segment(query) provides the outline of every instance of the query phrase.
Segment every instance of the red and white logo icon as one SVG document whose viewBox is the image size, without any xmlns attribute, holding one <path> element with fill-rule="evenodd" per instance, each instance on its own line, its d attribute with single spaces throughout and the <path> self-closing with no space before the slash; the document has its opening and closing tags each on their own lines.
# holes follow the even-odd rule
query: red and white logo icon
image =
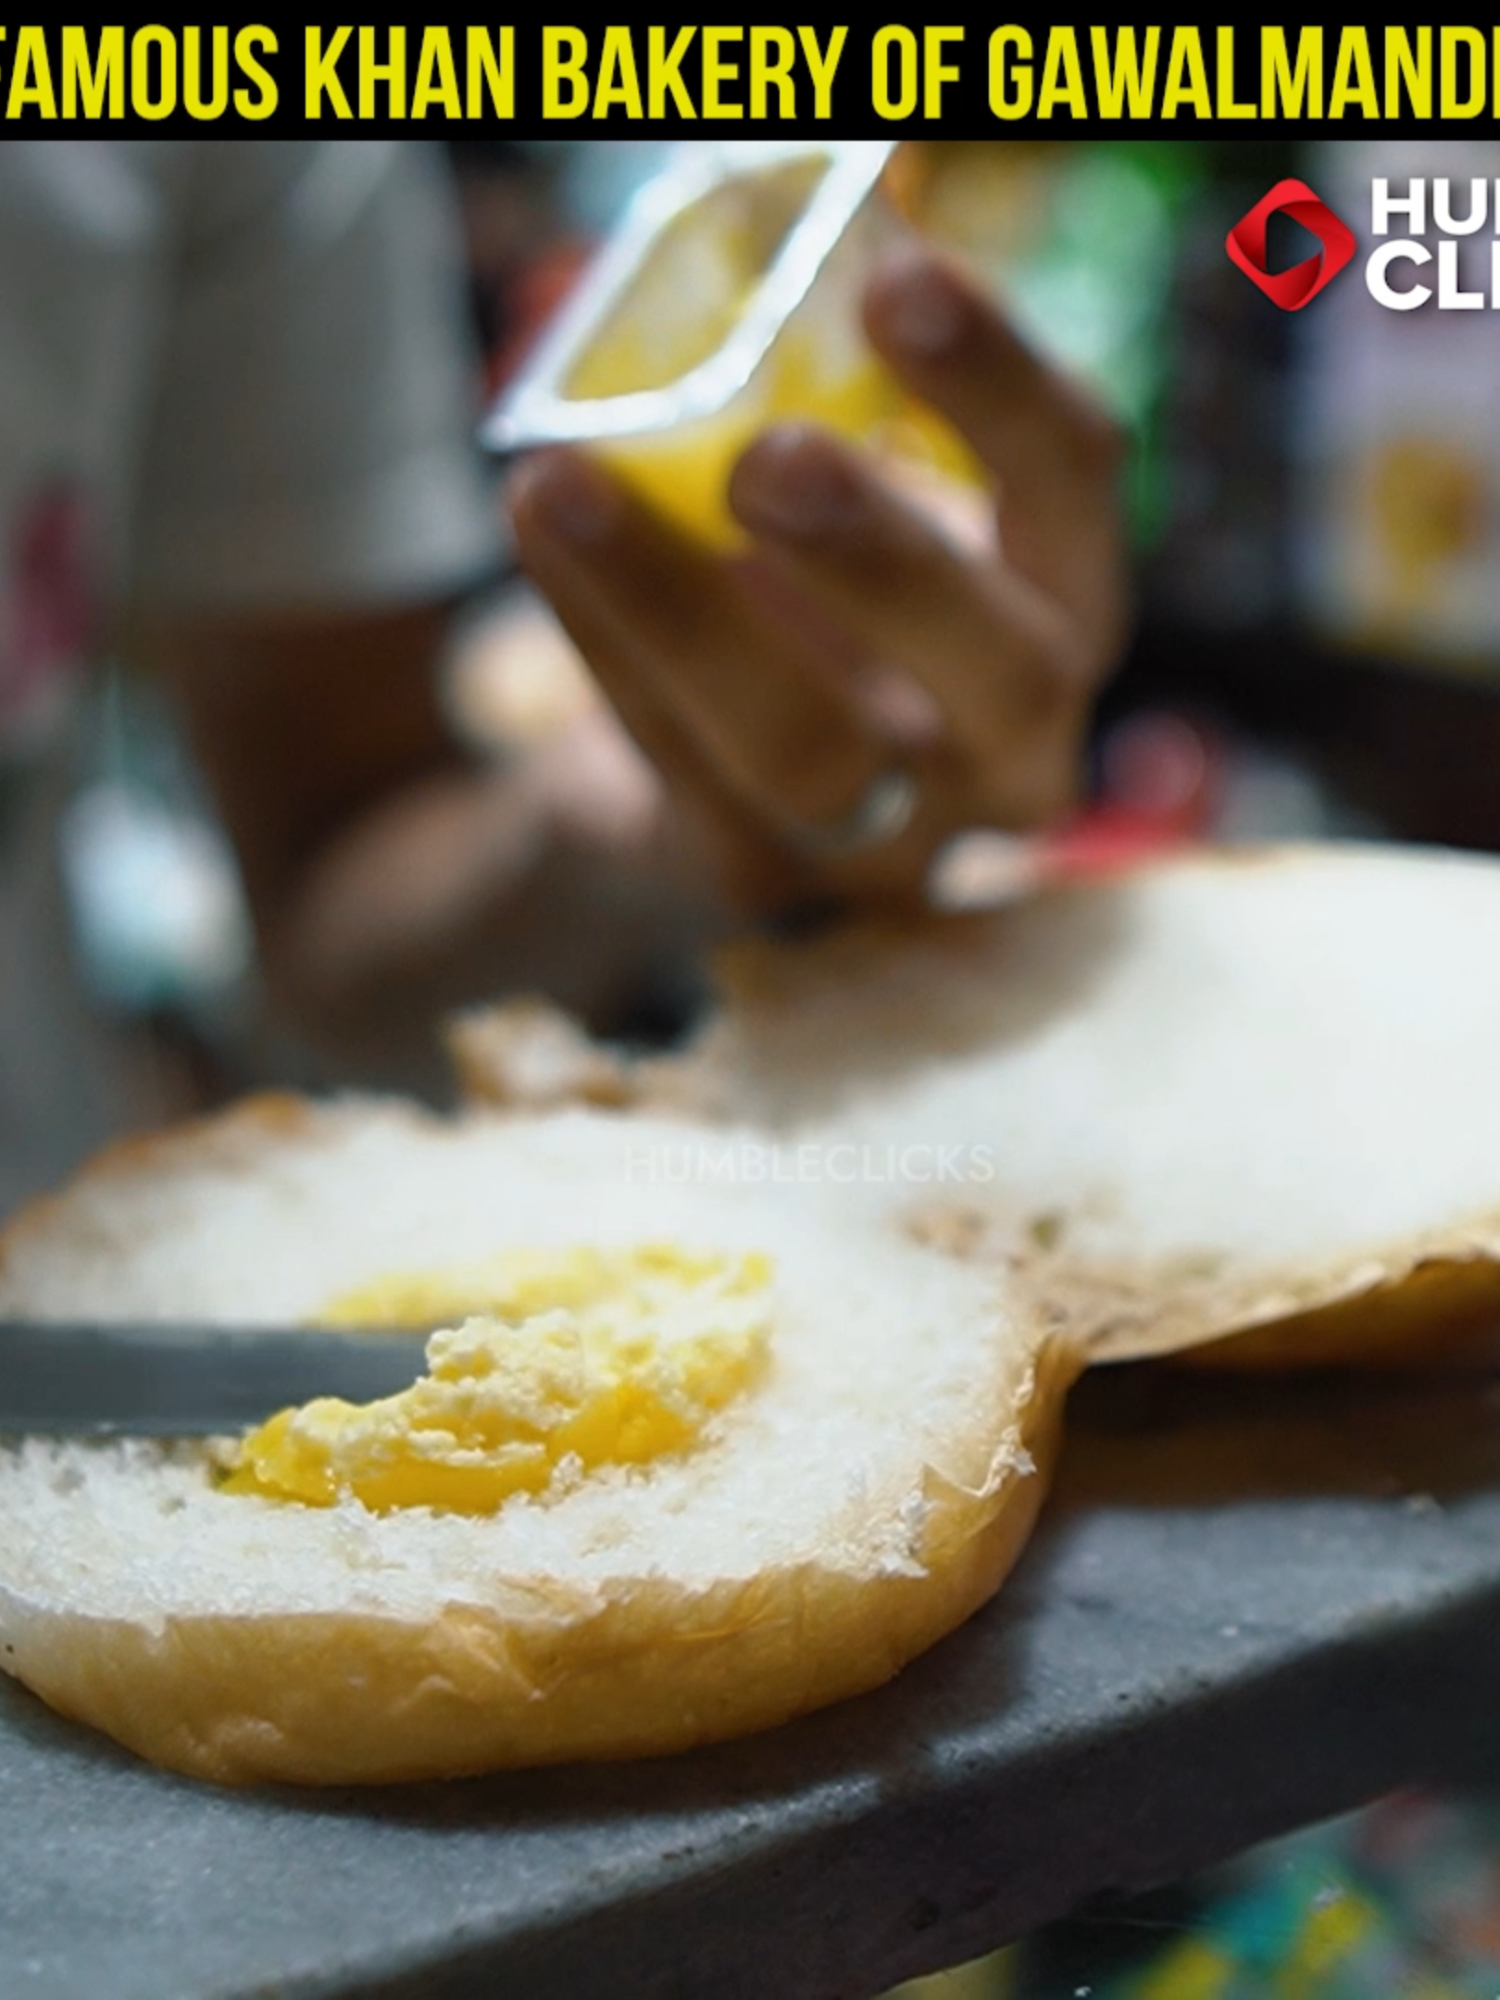
<svg viewBox="0 0 1500 2000">
<path fill-rule="evenodd" d="M 1354 258 L 1358 242 L 1349 227 L 1300 179 L 1290 178 L 1277 183 L 1231 230 L 1225 244 L 1231 260 L 1276 305 L 1286 311 L 1298 311 L 1312 301 Z M 1267 228 L 1271 216 L 1284 212 L 1319 239 L 1320 251 L 1282 272 L 1272 274 L 1267 267 Z"/>
</svg>

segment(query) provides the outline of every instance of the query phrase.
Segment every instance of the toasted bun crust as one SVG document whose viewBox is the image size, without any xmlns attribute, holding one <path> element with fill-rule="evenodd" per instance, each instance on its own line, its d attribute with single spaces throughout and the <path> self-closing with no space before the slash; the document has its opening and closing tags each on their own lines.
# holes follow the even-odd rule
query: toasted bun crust
<svg viewBox="0 0 1500 2000">
<path fill-rule="evenodd" d="M 500 1006 L 476 1008 L 453 1018 L 445 1025 L 444 1040 L 464 1093 L 470 1103 L 510 1110 L 543 1110 L 569 1104 L 626 1105 L 636 1092 L 628 1061 L 593 1042 L 581 1026 L 551 1004 L 539 999 L 521 999 Z"/>
<path fill-rule="evenodd" d="M 515 1245 L 661 1239 L 770 1252 L 779 1270 L 770 1377 L 725 1410 L 701 1447 L 644 1468 L 613 1468 L 541 1502 L 519 1495 L 490 1518 L 301 1507 L 218 1491 L 207 1447 L 29 1443 L 0 1450 L 0 1661 L 53 1705 L 165 1765 L 217 1781 L 378 1782 L 479 1772 L 502 1765 L 662 1753 L 756 1729 L 878 1684 L 984 1602 L 1021 1548 L 1040 1501 L 1074 1355 L 1016 1314 L 997 1276 L 914 1245 L 875 1202 L 785 1189 L 630 1181 L 627 1158 L 688 1141 L 692 1128 L 588 1114 L 439 1121 L 396 1106 L 349 1104 L 318 1110 L 273 1099 L 101 1159 L 63 1198 L 33 1208 L 6 1238 L 0 1280 L 9 1312 L 97 1311 L 249 1320 L 305 1312 L 362 1277 Z"/>
<path fill-rule="evenodd" d="M 161 1622 L 97 1615 L 86 1603 L 56 1604 L 4 1584 L 0 1596 L 5 1665 L 53 1706 L 164 1766 L 217 1782 L 380 1783 L 480 1773 L 494 1768 L 663 1754 L 757 1730 L 877 1686 L 968 1617 L 996 1589 L 1029 1535 L 1052 1461 L 1065 1388 L 1075 1370 L 1062 1349 L 1051 1348 L 998 1450 L 983 1435 L 996 1410 L 978 1415 L 964 1455 L 989 1462 L 971 1487 L 932 1473 L 917 1562 L 901 1570 L 851 1565 L 843 1552 L 697 1586 L 646 1573 L 590 1589 L 543 1576 L 508 1580 L 504 1604 L 450 1604 L 431 1619 L 355 1613 L 200 1611 Z"/>
</svg>

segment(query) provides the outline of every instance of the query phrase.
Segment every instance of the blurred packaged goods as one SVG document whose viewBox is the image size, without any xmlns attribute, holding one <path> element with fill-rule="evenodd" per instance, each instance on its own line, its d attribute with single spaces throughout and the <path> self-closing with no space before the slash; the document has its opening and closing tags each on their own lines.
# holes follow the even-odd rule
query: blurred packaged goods
<svg viewBox="0 0 1500 2000">
<path fill-rule="evenodd" d="M 1224 252 L 1227 233 L 1241 215 L 1297 164 L 1292 148 L 1263 142 L 1224 142 L 1199 148 L 1199 170 L 1177 209 L 1169 306 L 1164 316 L 1163 384 L 1154 447 L 1158 503 L 1144 565 L 1148 616 L 1184 633 L 1252 635 L 1289 618 L 1292 534 L 1289 512 L 1290 320 L 1246 281 Z M 1272 229 L 1269 248 L 1296 261 Z"/>
<path fill-rule="evenodd" d="M 1485 227 L 1456 241 L 1460 280 L 1478 309 L 1442 311 L 1436 299 L 1409 311 L 1383 308 L 1358 281 L 1338 283 L 1298 327 L 1291 431 L 1299 547 L 1299 599 L 1312 626 L 1336 644 L 1356 646 L 1411 665 L 1500 678 L 1500 353 L 1488 301 L 1494 230 Z M 1328 142 L 1310 149 L 1309 169 L 1328 201 L 1363 231 L 1370 221 L 1372 182 L 1383 176 L 1404 194 L 1411 179 L 1449 178 L 1463 190 L 1460 214 L 1472 209 L 1471 182 L 1491 188 L 1500 169 L 1500 141 Z"/>
</svg>

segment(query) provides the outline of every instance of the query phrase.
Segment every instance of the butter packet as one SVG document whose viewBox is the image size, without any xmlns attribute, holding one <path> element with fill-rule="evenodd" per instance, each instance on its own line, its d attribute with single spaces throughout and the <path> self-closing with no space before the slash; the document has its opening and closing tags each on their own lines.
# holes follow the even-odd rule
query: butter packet
<svg viewBox="0 0 1500 2000">
<path fill-rule="evenodd" d="M 908 396 L 865 339 L 860 320 L 861 289 L 881 244 L 905 226 L 879 190 L 896 142 L 822 140 L 683 143 L 638 195 L 520 374 L 485 420 L 482 441 L 505 455 L 552 443 L 587 444 L 673 522 L 710 543 L 727 547 L 740 538 L 725 501 L 728 476 L 740 452 L 768 423 L 798 417 L 960 479 L 974 476 L 965 449 L 949 427 Z"/>
</svg>

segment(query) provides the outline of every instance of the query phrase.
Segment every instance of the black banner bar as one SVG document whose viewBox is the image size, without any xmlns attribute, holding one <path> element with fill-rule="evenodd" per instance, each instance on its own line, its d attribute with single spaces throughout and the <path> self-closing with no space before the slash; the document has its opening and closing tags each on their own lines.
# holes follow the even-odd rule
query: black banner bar
<svg viewBox="0 0 1500 2000">
<path fill-rule="evenodd" d="M 595 24 L 562 12 L 554 19 L 363 22 L 352 16 L 290 26 L 255 17 L 0 21 L 0 135 L 111 135 L 647 137 L 852 136 L 1251 138 L 1466 135 L 1500 128 L 1500 25 L 1202 24 L 1147 26 L 1028 20 L 794 18 L 785 24 L 672 21 Z"/>
</svg>

